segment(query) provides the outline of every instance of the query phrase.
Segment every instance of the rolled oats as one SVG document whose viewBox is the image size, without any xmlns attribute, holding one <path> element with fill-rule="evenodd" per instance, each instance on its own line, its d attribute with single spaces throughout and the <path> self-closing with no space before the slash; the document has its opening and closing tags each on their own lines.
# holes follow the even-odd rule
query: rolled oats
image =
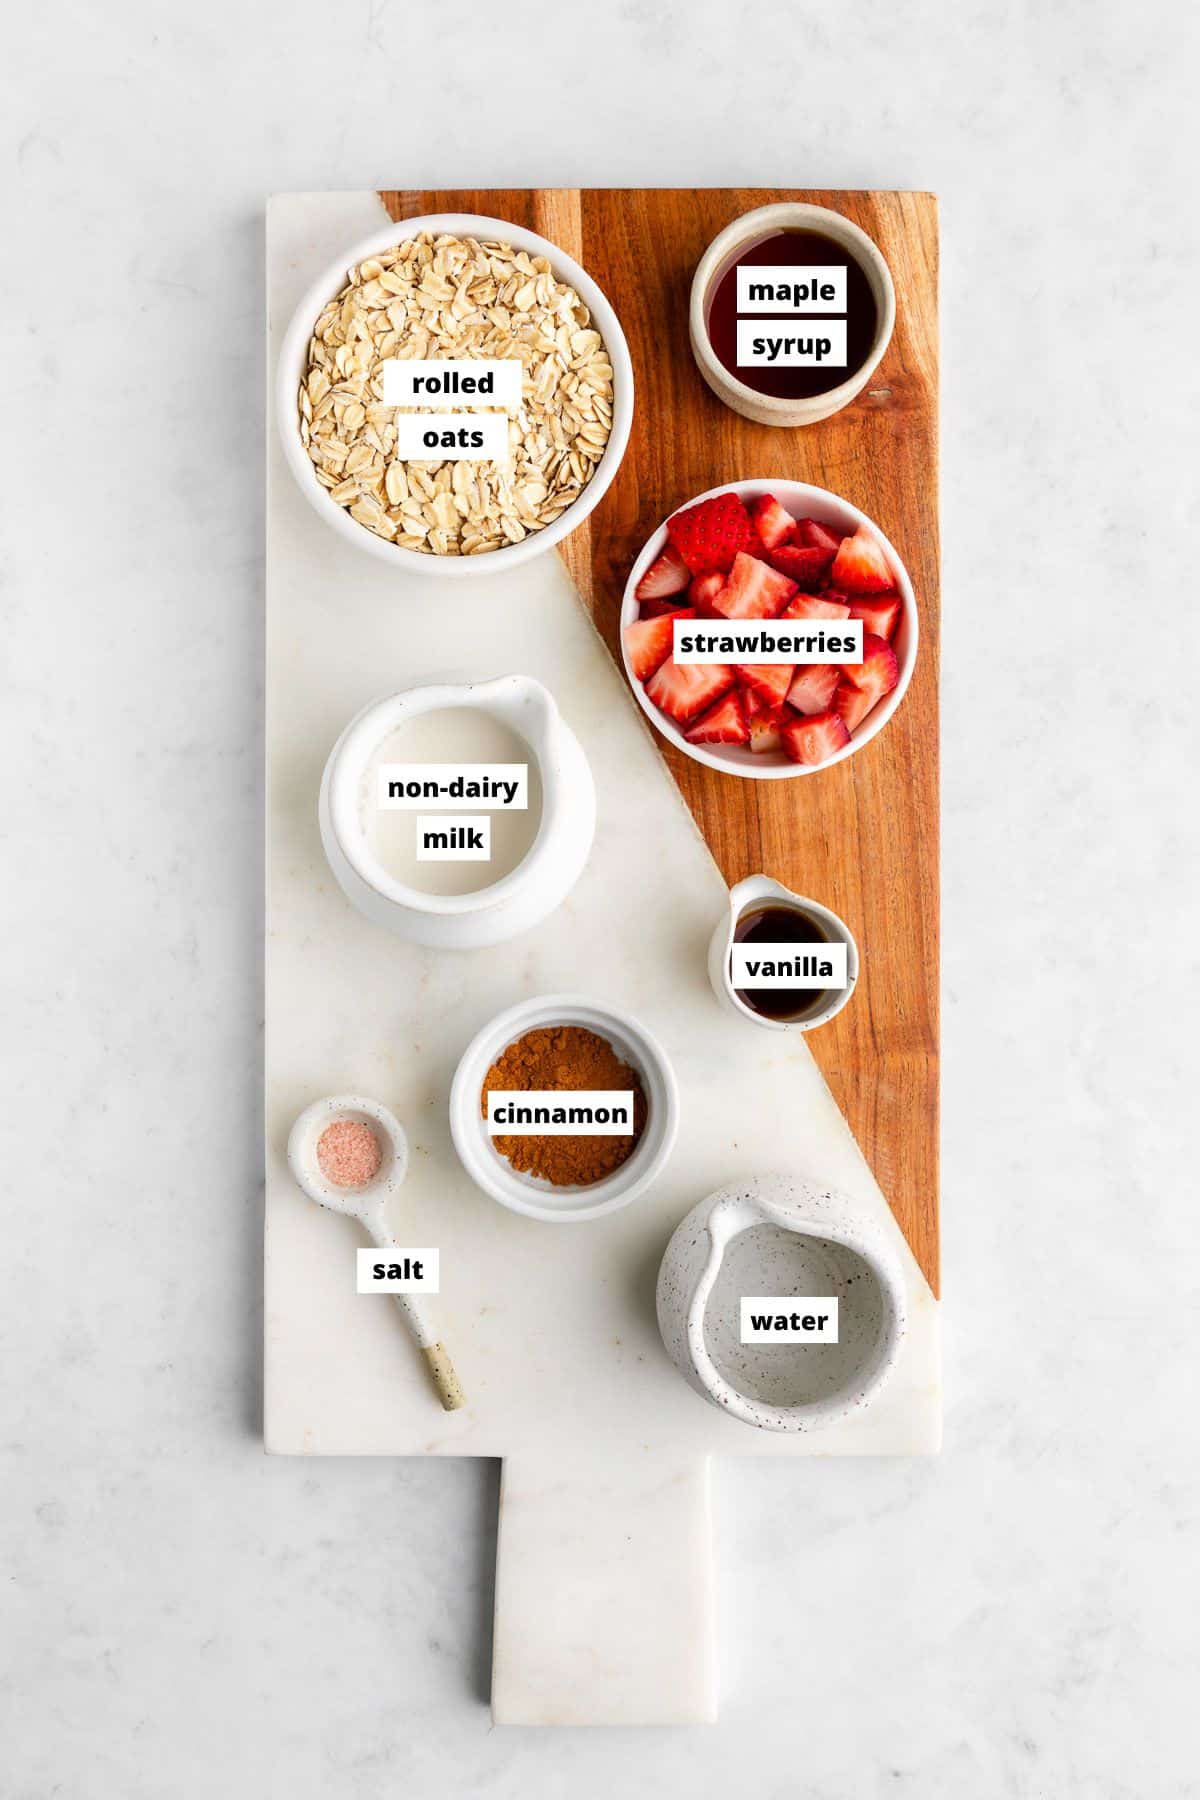
<svg viewBox="0 0 1200 1800">
<path fill-rule="evenodd" d="M 590 482 L 607 445 L 612 425 L 612 366 L 604 343 L 578 293 L 555 277 L 549 261 L 501 243 L 421 234 L 355 266 L 343 291 L 325 307 L 315 325 L 297 405 L 301 437 L 322 486 L 358 523 L 405 548 L 438 555 L 478 555 L 518 542 L 560 517 Z M 383 405 L 383 363 L 390 358 L 518 358 L 523 366 L 521 407 L 508 416 L 509 463 L 438 459 L 418 463 L 397 458 L 395 416 L 401 410 Z"/>
</svg>

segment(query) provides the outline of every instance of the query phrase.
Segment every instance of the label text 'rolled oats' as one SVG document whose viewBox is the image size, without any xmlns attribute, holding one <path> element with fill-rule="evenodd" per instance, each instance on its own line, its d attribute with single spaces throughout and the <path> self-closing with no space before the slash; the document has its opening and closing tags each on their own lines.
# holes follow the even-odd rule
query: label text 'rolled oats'
<svg viewBox="0 0 1200 1800">
<path fill-rule="evenodd" d="M 452 407 L 462 404 L 516 410 L 521 406 L 523 365 L 518 358 L 492 359 L 425 359 L 389 358 L 382 363 L 384 405 L 395 406 Z"/>
<path fill-rule="evenodd" d="M 509 422 L 506 414 L 492 412 L 466 413 L 450 412 L 435 414 L 397 412 L 395 419 L 396 439 L 395 456 L 403 461 L 480 461 L 507 463 L 509 456 Z"/>
</svg>

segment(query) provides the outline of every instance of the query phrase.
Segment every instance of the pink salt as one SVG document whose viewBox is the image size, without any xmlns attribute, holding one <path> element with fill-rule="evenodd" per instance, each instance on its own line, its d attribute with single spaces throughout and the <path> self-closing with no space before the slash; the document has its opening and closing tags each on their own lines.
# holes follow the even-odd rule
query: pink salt
<svg viewBox="0 0 1200 1800">
<path fill-rule="evenodd" d="M 381 1165 L 382 1151 L 378 1138 L 370 1126 L 359 1120 L 342 1120 L 329 1125 L 318 1140 L 316 1151 L 318 1163 L 325 1178 L 333 1185 L 339 1187 L 355 1187 L 364 1185 L 375 1177 Z"/>
</svg>

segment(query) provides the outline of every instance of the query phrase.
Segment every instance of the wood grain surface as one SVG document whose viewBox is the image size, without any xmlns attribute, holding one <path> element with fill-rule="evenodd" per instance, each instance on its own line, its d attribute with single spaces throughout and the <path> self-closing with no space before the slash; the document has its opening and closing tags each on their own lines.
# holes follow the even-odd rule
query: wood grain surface
<svg viewBox="0 0 1200 1800">
<path fill-rule="evenodd" d="M 908 694 L 888 727 L 850 761 L 794 782 L 756 782 L 706 769 L 659 739 L 660 747 L 727 881 L 762 871 L 828 905 L 847 920 L 860 946 L 861 976 L 853 1002 L 807 1040 L 935 1293 L 938 1289 L 938 922 L 938 472 L 937 206 L 931 194 L 789 190 L 630 190 L 385 191 L 380 198 L 396 220 L 439 211 L 477 212 L 535 229 L 583 263 L 612 301 L 630 345 L 638 395 L 629 450 L 608 495 L 563 548 L 564 559 L 618 663 L 617 622 L 628 567 L 654 526 L 700 491 L 737 479 L 787 477 L 826 487 L 868 512 L 896 546 L 912 577 L 920 614 L 920 653 Z M 888 352 L 864 394 L 843 412 L 812 427 L 790 429 L 758 425 L 731 412 L 706 389 L 690 354 L 687 317 L 691 275 L 710 240 L 739 214 L 785 198 L 829 206 L 849 216 L 875 240 L 890 265 L 897 291 L 897 324 Z M 771 1164 L 771 1145 L 756 1146 L 763 1167 Z"/>
</svg>

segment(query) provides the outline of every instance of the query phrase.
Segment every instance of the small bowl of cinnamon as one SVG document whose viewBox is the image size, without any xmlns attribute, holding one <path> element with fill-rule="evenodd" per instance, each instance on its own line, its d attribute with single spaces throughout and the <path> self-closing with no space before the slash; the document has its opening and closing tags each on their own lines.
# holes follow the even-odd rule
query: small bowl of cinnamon
<svg viewBox="0 0 1200 1800">
<path fill-rule="evenodd" d="M 659 1043 L 633 1015 L 577 995 L 550 995 L 523 1002 L 498 1015 L 476 1035 L 460 1059 L 450 1095 L 450 1125 L 455 1148 L 467 1172 L 481 1189 L 515 1212 L 550 1222 L 582 1221 L 620 1210 L 651 1185 L 670 1156 L 678 1125 L 678 1096 L 674 1073 Z"/>
</svg>

